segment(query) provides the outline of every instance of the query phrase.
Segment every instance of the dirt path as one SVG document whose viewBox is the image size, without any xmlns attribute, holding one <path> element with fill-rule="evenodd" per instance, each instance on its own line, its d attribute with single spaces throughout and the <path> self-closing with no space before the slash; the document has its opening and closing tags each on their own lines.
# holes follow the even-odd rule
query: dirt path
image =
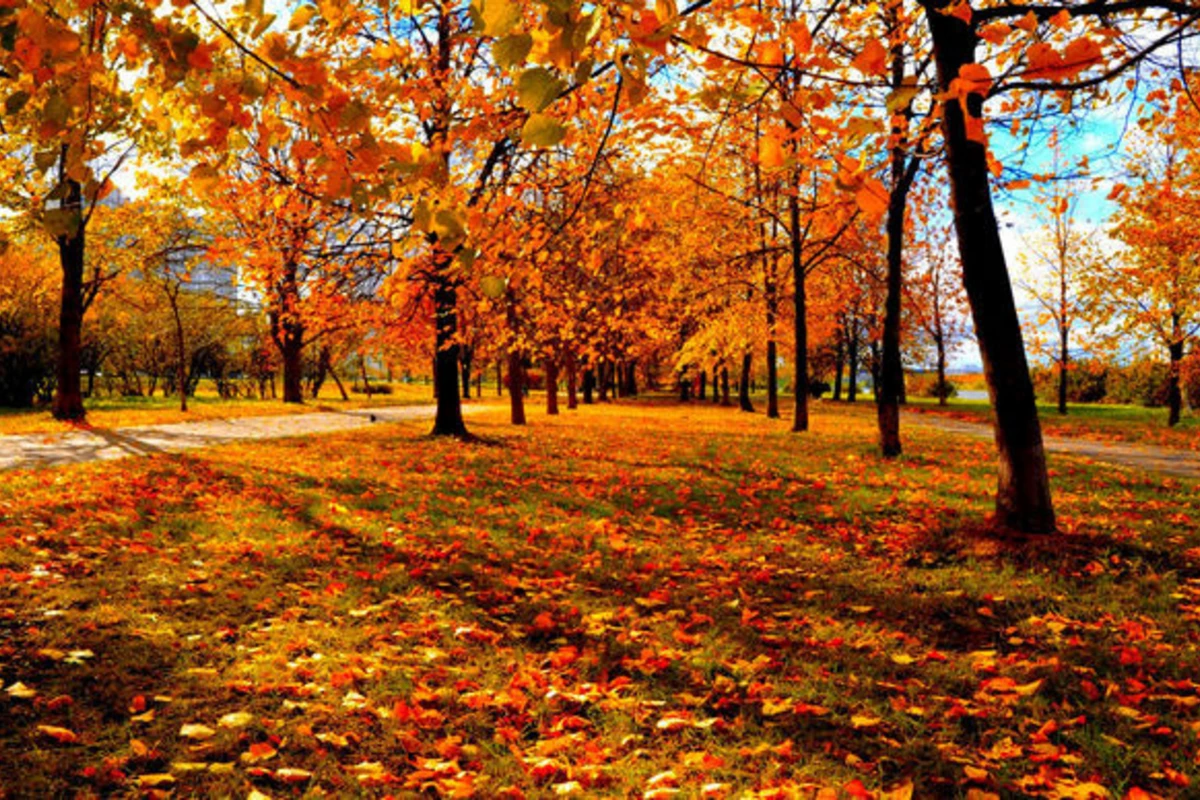
<svg viewBox="0 0 1200 800">
<path fill-rule="evenodd" d="M 1114 464 L 1152 472 L 1158 472 L 1200 481 L 1200 452 L 1149 445 L 1094 441 L 1075 438 L 1045 437 L 1045 445 L 1049 452 L 1082 456 L 1096 461 Z M 902 417 L 906 424 L 919 425 L 960 434 L 991 439 L 993 435 L 992 427 L 987 424 L 974 423 L 932 414 L 903 413 Z"/>
<path fill-rule="evenodd" d="M 59 465 L 200 448 L 237 441 L 268 439 L 351 430 L 380 422 L 433 418 L 435 406 L 421 405 L 273 416 L 235 418 L 109 429 L 93 428 L 62 434 L 39 434 L 0 436 L 0 469 L 27 468 Z"/>
</svg>

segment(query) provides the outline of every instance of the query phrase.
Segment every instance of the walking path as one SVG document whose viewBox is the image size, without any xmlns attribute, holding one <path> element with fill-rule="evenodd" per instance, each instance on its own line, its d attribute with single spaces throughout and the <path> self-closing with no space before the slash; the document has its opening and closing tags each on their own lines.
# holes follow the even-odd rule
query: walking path
<svg viewBox="0 0 1200 800">
<path fill-rule="evenodd" d="M 0 435 L 0 470 L 61 465 L 207 447 L 236 441 L 268 439 L 351 430 L 380 422 L 431 419 L 436 408 L 430 404 L 357 410 L 211 420 L 110 429 L 85 429 L 64 434 Z M 1100 442 L 1048 436 L 1045 440 L 1048 451 L 1077 455 L 1108 463 L 1200 480 L 1200 452 L 1145 445 Z M 929 414 L 903 413 L 904 422 L 969 436 L 993 438 L 992 426 Z"/>
<path fill-rule="evenodd" d="M 210 420 L 109 429 L 93 428 L 62 434 L 0 435 L 0 469 L 53 466 L 207 447 L 236 441 L 269 439 L 350 430 L 381 422 L 433 418 L 434 405 L 384 407 L 337 412 L 325 412 Z"/>
<path fill-rule="evenodd" d="M 1200 479 L 1200 452 L 1188 450 L 1147 445 L 1112 442 L 1101 442 L 1076 438 L 1044 437 L 1045 448 L 1050 452 L 1064 453 L 1086 457 L 1096 461 L 1115 464 L 1152 472 L 1158 472 L 1193 479 Z M 903 413 L 902 417 L 906 423 L 936 428 L 944 431 L 991 439 L 994 435 L 991 425 L 965 421 L 933 414 Z"/>
</svg>

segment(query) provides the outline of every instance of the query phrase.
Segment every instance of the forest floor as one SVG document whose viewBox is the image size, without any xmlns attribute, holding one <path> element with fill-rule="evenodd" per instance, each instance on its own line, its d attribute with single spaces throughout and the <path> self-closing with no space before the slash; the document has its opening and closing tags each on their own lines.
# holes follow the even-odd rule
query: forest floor
<svg viewBox="0 0 1200 800">
<path fill-rule="evenodd" d="M 263 797 L 333 796 L 834 798 L 1181 797 L 1200 787 L 1200 496 L 1198 482 L 1051 454 L 1060 535 L 1019 539 L 986 525 L 996 481 L 992 442 L 915 424 L 906 430 L 906 455 L 891 462 L 877 458 L 872 415 L 818 405 L 810 436 L 797 437 L 775 420 L 710 406 L 622 403 L 589 407 L 516 430 L 500 406 L 482 407 L 468 420 L 479 441 L 430 440 L 427 420 L 410 419 L 310 437 L 263 439 L 140 458 L 8 471 L 0 483 L 0 797 L 122 796 Z"/>
</svg>

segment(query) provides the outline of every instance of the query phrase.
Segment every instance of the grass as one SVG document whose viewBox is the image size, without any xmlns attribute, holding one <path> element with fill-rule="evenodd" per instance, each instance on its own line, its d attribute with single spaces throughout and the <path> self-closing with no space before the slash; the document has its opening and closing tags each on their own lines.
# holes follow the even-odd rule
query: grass
<svg viewBox="0 0 1200 800">
<path fill-rule="evenodd" d="M 1200 449 L 1200 414 L 1186 412 L 1179 424 L 1173 428 L 1167 426 L 1167 409 L 1128 405 L 1104 404 L 1069 404 L 1067 415 L 1060 415 L 1054 403 L 1039 403 L 1039 415 L 1044 434 L 1048 436 L 1089 439 L 1094 441 L 1125 442 L 1186 449 Z M 907 409 L 920 413 L 939 414 L 969 421 L 989 422 L 993 419 L 989 401 L 951 398 L 946 406 L 939 406 L 934 398 L 910 398 Z"/>
<path fill-rule="evenodd" d="M 348 409 L 432 402 L 431 387 L 420 384 L 391 383 L 392 393 L 387 395 L 373 395 L 369 400 L 365 394 L 352 393 L 349 400 L 342 400 L 335 386 L 328 381 L 315 401 L 307 397 L 303 405 L 286 404 L 277 399 L 226 399 L 219 397 L 211 386 L 203 385 L 197 395 L 188 399 L 189 411 L 180 412 L 178 398 L 158 395 L 151 397 L 100 397 L 85 399 L 87 414 L 85 425 L 114 429 L 124 427 L 244 417 L 307 413 L 325 408 Z M 65 433 L 77 428 L 79 424 L 55 420 L 48 409 L 29 410 L 0 408 L 0 435 Z"/>
<path fill-rule="evenodd" d="M 425 423 L 381 426 L 345 434 L 5 475 L 0 502 L 0 797 L 174 793 L 179 796 L 291 796 L 666 797 L 857 797 L 1124 796 L 1132 787 L 1163 797 L 1186 795 L 1199 770 L 1200 495 L 1195 484 L 1057 456 L 1051 459 L 1064 534 L 1048 542 L 1010 543 L 982 525 L 995 479 L 988 444 L 927 429 L 908 430 L 905 457 L 888 464 L 876 458 L 870 417 L 819 403 L 810 435 L 789 435 L 786 424 L 710 406 L 621 403 L 510 427 L 497 407 L 470 417 L 480 443 L 428 440 Z"/>
</svg>

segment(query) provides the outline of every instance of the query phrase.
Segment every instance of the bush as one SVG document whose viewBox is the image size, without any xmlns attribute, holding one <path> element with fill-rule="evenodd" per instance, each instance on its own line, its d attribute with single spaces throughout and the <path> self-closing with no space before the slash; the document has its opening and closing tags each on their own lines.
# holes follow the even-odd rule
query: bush
<svg viewBox="0 0 1200 800">
<path fill-rule="evenodd" d="M 1073 403 L 1096 403 L 1104 401 L 1108 394 L 1109 367 L 1095 360 L 1089 359 L 1069 363 L 1067 377 L 1067 400 Z M 1056 403 L 1058 398 L 1058 367 L 1036 367 L 1031 373 L 1037 396 L 1045 402 Z"/>
<path fill-rule="evenodd" d="M 370 395 L 391 395 L 393 392 L 393 388 L 390 384 L 384 383 L 370 383 Z M 367 393 L 367 389 L 356 382 L 351 388 L 351 393 L 363 394 Z"/>
<path fill-rule="evenodd" d="M 1138 404 L 1148 407 L 1160 407 L 1166 405 L 1168 388 L 1167 383 L 1169 369 L 1166 364 L 1143 359 L 1127 365 L 1108 368 L 1107 392 L 1106 400 L 1113 403 Z"/>
<path fill-rule="evenodd" d="M 909 394 L 920 397 L 946 399 L 957 396 L 958 392 L 957 386 L 949 380 L 939 381 L 935 373 L 916 373 L 907 376 L 907 390 Z"/>
<path fill-rule="evenodd" d="M 831 386 L 825 381 L 818 379 L 811 379 L 809 383 L 809 392 L 812 397 L 819 398 L 823 395 L 831 390 Z"/>
<path fill-rule="evenodd" d="M 4 269 L 0 270 L 0 407 L 31 407 L 36 399 L 48 399 L 53 390 L 56 367 L 57 290 L 53 263 L 47 259 L 34 259 L 35 253 L 0 246 L 0 257 L 6 260 Z"/>
</svg>

